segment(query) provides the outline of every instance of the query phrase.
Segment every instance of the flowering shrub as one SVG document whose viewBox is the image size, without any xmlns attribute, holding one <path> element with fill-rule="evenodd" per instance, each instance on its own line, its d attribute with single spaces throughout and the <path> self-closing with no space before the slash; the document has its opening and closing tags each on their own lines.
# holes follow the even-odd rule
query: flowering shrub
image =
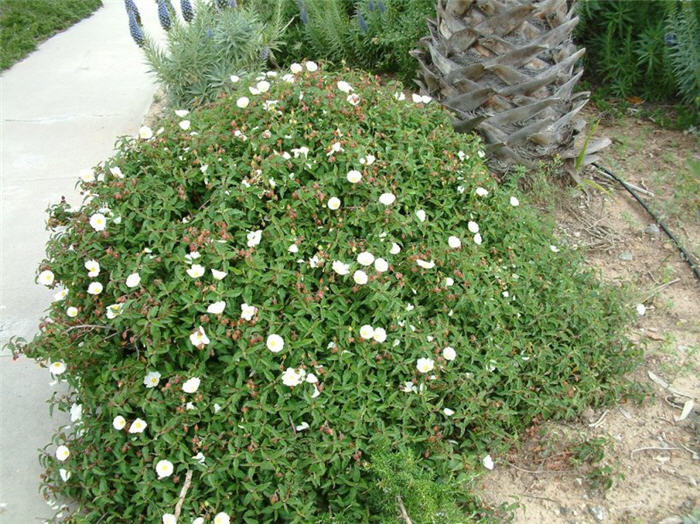
<svg viewBox="0 0 700 524">
<path fill-rule="evenodd" d="M 622 334 L 629 314 L 614 292 L 600 285 L 573 253 L 553 240 L 550 231 L 512 188 L 499 186 L 486 172 L 479 143 L 454 134 L 445 112 L 427 97 L 404 95 L 399 85 L 380 86 L 375 79 L 353 73 L 326 75 L 313 62 L 241 81 L 241 92 L 195 112 L 179 111 L 156 132 L 144 127 L 137 139 L 123 138 L 116 156 L 83 177 L 82 188 L 89 197 L 78 211 L 59 203 L 51 209 L 49 225 L 54 230 L 38 279 L 58 292 L 36 340 L 18 349 L 44 363 L 74 391 L 57 404 L 71 413 L 73 425 L 57 434 L 43 456 L 46 490 L 77 501 L 73 520 L 148 522 L 363 522 L 379 518 L 375 501 L 413 484 L 405 475 L 388 483 L 399 457 L 419 458 L 416 484 L 424 494 L 426 479 L 461 482 L 499 462 L 497 451 L 534 422 L 549 417 L 573 417 L 584 405 L 601 403 L 621 393 L 620 376 L 637 358 Z M 433 507 L 446 499 L 444 485 Z"/>
</svg>

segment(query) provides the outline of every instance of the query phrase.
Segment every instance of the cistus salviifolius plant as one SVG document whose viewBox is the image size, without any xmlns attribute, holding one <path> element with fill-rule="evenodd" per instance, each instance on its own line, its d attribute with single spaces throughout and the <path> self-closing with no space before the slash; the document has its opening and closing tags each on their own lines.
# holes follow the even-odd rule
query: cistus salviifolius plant
<svg viewBox="0 0 700 524">
<path fill-rule="evenodd" d="M 537 420 L 574 417 L 585 406 L 610 401 L 625 391 L 622 376 L 639 356 L 623 335 L 632 308 L 622 305 L 617 292 L 601 284 L 575 253 L 561 244 L 514 187 L 500 185 L 488 175 L 479 141 L 454 134 L 447 114 L 430 98 L 405 94 L 399 84 L 380 85 L 375 78 L 348 71 L 330 76 L 312 62 L 240 80 L 239 92 L 195 111 L 178 110 L 156 131 L 143 127 L 138 138 L 123 138 L 116 155 L 82 177 L 81 188 L 88 198 L 78 210 L 59 203 L 50 209 L 51 238 L 37 279 L 57 292 L 35 340 L 13 348 L 44 363 L 71 391 L 53 402 L 72 415 L 73 424 L 57 433 L 42 455 L 45 494 L 75 501 L 62 515 L 66 522 L 343 522 L 376 522 L 396 513 L 396 496 L 418 490 L 405 507 L 436 511 L 420 522 L 469 522 L 485 517 L 468 495 L 469 481 L 482 470 L 499 466 L 499 451 Z M 404 463 L 417 474 L 391 476 Z M 431 500 L 430 481 L 440 486 Z M 446 486 L 463 486 L 449 495 Z"/>
</svg>

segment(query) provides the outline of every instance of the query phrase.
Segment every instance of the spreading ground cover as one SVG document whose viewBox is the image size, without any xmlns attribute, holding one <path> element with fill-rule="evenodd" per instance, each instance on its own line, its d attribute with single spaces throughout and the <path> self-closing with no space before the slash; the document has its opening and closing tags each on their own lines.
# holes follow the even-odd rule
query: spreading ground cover
<svg viewBox="0 0 700 524">
<path fill-rule="evenodd" d="M 489 517 L 467 492 L 471 478 L 498 461 L 498 452 L 537 420 L 574 417 L 583 407 L 612 401 L 625 391 L 621 375 L 635 365 L 638 354 L 623 335 L 633 310 L 583 266 L 579 255 L 556 244 L 550 228 L 512 185 L 499 185 L 485 169 L 480 143 L 453 132 L 448 115 L 427 97 L 405 95 L 398 83 L 382 87 L 374 78 L 350 71 L 327 76 L 311 61 L 290 71 L 241 80 L 237 91 L 195 112 L 178 111 L 158 130 L 142 129 L 138 139 L 123 138 L 116 156 L 82 177 L 85 205 L 75 210 L 61 202 L 50 209 L 49 226 L 54 230 L 37 279 L 57 292 L 36 340 L 14 348 L 45 363 L 73 391 L 55 404 L 71 413 L 72 425 L 58 433 L 43 455 L 46 493 L 76 501 L 74 521 L 185 522 L 200 518 L 207 522 L 359 522 L 395 520 L 397 491 L 406 490 L 407 508 L 429 513 L 415 522 L 465 522 Z M 436 484 L 435 496 L 420 503 L 430 481 Z"/>
<path fill-rule="evenodd" d="M 33 0 L 29 2 L 22 0 L 0 0 L 0 70 L 6 69 L 35 49 L 37 45 L 54 34 L 67 28 L 89 15 L 102 5 L 101 0 Z"/>
</svg>

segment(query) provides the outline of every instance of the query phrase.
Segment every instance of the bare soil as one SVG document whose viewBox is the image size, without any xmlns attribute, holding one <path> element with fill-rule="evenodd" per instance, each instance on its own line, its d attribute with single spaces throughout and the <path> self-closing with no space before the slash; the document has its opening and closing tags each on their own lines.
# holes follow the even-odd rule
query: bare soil
<svg viewBox="0 0 700 524">
<path fill-rule="evenodd" d="M 637 302 L 645 304 L 647 313 L 639 317 L 628 336 L 645 349 L 644 363 L 632 377 L 651 391 L 643 405 L 628 402 L 596 411 L 588 410 L 577 422 L 545 424 L 507 456 L 497 457 L 495 469 L 483 477 L 483 500 L 494 506 L 504 503 L 520 503 L 513 520 L 517 523 L 587 523 L 591 522 L 678 523 L 692 514 L 700 519 L 700 288 L 700 283 L 668 237 L 653 226 L 654 221 L 623 188 L 597 177 L 595 181 L 607 191 L 589 190 L 589 195 L 569 196 L 556 212 L 560 242 L 586 250 L 586 262 L 598 270 L 602 278 L 615 286 L 631 286 Z M 700 210 L 697 193 L 688 172 L 688 158 L 700 159 L 697 135 L 667 130 L 637 118 L 624 118 L 612 123 L 602 123 L 596 134 L 610 137 L 614 143 L 602 153 L 600 162 L 627 181 L 655 194 L 642 196 L 681 239 L 687 249 L 697 255 L 700 244 Z M 605 455 L 597 475 L 592 464 L 572 466 L 575 443 L 598 438 L 605 438 Z M 679 420 L 682 409 L 690 400 L 695 404 L 685 419 Z M 681 171 L 691 183 L 681 186 Z M 606 481 L 613 481 L 610 489 L 603 488 Z M 598 115 L 589 112 L 588 121 Z"/>
</svg>

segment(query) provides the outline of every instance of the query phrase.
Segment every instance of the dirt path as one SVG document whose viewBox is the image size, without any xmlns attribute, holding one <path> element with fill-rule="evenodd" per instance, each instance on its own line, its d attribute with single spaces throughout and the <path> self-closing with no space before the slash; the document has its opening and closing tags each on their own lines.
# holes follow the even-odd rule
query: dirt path
<svg viewBox="0 0 700 524">
<path fill-rule="evenodd" d="M 643 405 L 627 403 L 588 413 L 573 423 L 546 423 L 517 450 L 497 461 L 497 467 L 483 479 L 484 499 L 491 504 L 520 502 L 520 508 L 515 513 L 515 523 L 655 522 L 678 523 L 692 514 L 700 520 L 700 288 L 700 284 L 669 239 L 653 225 L 653 221 L 627 192 L 611 184 L 609 195 L 594 191 L 590 198 L 578 197 L 565 209 L 557 210 L 559 236 L 569 245 L 587 247 L 587 262 L 600 271 L 602 278 L 614 285 L 632 286 L 633 296 L 647 308 L 632 328 L 630 338 L 645 348 L 644 364 L 633 376 L 652 393 Z M 626 117 L 609 126 L 602 124 L 597 134 L 613 138 L 613 145 L 602 154 L 601 163 L 632 183 L 655 193 L 655 197 L 644 195 L 691 252 L 700 253 L 700 176 L 688 162 L 700 161 L 698 139 L 692 135 L 660 129 L 652 123 Z M 687 401 L 694 400 L 695 406 L 684 420 L 678 420 Z M 575 468 L 571 463 L 588 453 L 592 458 Z M 595 454 L 604 451 L 603 461 L 595 463 Z M 606 491 L 604 485 L 612 480 L 612 487 Z"/>
</svg>

